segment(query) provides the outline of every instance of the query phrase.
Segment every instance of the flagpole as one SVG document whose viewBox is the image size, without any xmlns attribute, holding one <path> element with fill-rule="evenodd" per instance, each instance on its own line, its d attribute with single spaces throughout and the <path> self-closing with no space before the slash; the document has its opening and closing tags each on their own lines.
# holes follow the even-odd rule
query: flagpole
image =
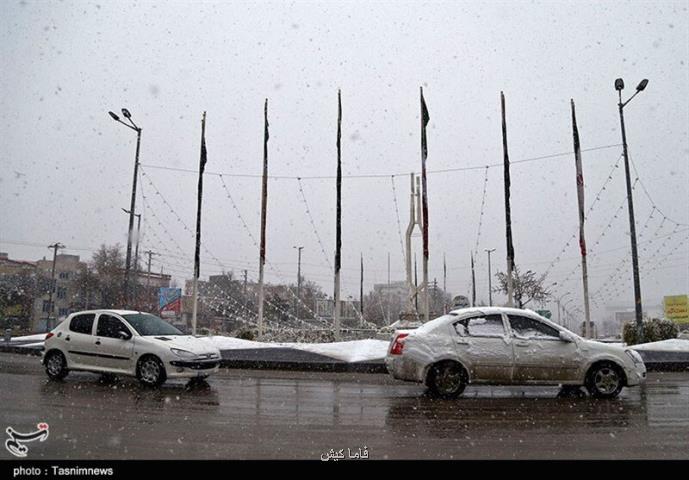
<svg viewBox="0 0 689 480">
<path fill-rule="evenodd" d="M 576 119 L 574 99 L 571 99 L 572 124 L 576 171 L 577 191 L 579 222 L 579 238 L 581 258 L 582 275 L 584 299 L 585 321 L 585 337 L 589 339 L 591 334 L 590 327 L 590 311 L 588 281 L 587 262 L 587 251 L 585 237 L 585 211 L 583 168 L 582 164 L 579 134 Z"/>
<path fill-rule="evenodd" d="M 267 113 L 268 99 L 265 99 L 264 110 L 264 145 L 263 168 L 262 185 L 261 208 L 261 237 L 259 267 L 258 324 L 258 338 L 261 339 L 263 334 L 264 302 L 264 273 L 266 242 L 266 224 L 267 202 L 267 187 L 268 165 L 268 141 L 269 137 L 268 126 L 269 128 Z"/>
<path fill-rule="evenodd" d="M 335 339 L 339 341 L 340 337 L 340 279 L 341 257 L 341 192 L 342 180 L 341 157 L 341 125 L 342 115 L 340 90 L 338 90 L 338 108 L 337 131 L 337 167 L 336 190 L 337 194 L 336 207 L 336 237 L 335 260 L 334 285 L 334 310 L 333 314 L 334 320 L 333 324 Z"/>
<path fill-rule="evenodd" d="M 421 120 L 421 138 L 422 182 L 422 218 L 421 218 L 423 237 L 423 278 L 424 300 L 423 309 L 424 307 L 424 319 L 426 323 L 430 320 L 428 290 L 428 270 L 429 250 L 428 227 L 427 177 L 426 172 L 427 144 L 426 127 L 429 121 L 429 116 L 426 104 L 423 95 L 423 88 L 420 86 Z"/>
<path fill-rule="evenodd" d="M 198 300 L 198 280 L 200 272 L 200 256 L 201 234 L 201 213 L 202 203 L 203 181 L 203 175 L 207 158 L 207 154 L 205 140 L 205 131 L 206 113 L 204 110 L 202 118 L 201 146 L 200 155 L 200 163 L 198 183 L 197 211 L 196 234 L 194 265 L 194 275 L 192 289 L 193 302 L 192 317 L 192 335 L 196 335 Z"/>
<path fill-rule="evenodd" d="M 514 251 L 512 237 L 510 199 L 510 182 L 509 159 L 507 143 L 507 135 L 505 105 L 505 98 L 503 92 L 501 92 L 502 135 L 503 142 L 504 164 L 504 189 L 505 207 L 506 229 L 507 259 L 507 279 L 508 301 L 508 306 L 513 308 L 513 280 L 514 258 Z"/>
</svg>

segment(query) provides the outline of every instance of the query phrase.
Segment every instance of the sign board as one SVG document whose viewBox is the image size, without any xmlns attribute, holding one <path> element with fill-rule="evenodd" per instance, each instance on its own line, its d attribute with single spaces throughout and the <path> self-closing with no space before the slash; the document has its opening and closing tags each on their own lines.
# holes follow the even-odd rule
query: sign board
<svg viewBox="0 0 689 480">
<path fill-rule="evenodd" d="M 665 296 L 663 301 L 665 318 L 673 320 L 675 323 L 682 324 L 689 324 L 689 295 L 675 295 L 673 296 Z"/>
<path fill-rule="evenodd" d="M 180 315 L 181 311 L 181 304 L 182 290 L 179 288 L 171 288 L 161 287 L 159 290 L 159 309 L 161 317 L 175 317 Z"/>
<path fill-rule="evenodd" d="M 541 316 L 545 318 L 550 319 L 552 318 L 552 312 L 549 310 L 536 310 L 536 313 Z"/>
</svg>

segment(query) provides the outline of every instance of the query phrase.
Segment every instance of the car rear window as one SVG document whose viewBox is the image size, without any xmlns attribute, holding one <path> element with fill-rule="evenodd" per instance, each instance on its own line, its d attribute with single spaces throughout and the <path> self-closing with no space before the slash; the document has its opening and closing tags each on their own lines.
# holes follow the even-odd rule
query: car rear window
<svg viewBox="0 0 689 480">
<path fill-rule="evenodd" d="M 93 323 L 95 318 L 95 314 L 82 314 L 74 316 L 70 322 L 69 330 L 76 333 L 91 334 L 92 332 Z"/>
</svg>

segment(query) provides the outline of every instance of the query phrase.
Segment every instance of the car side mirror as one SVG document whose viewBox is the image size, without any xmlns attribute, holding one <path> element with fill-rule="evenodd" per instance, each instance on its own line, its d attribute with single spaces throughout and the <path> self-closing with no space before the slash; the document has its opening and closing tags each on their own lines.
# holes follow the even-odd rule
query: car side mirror
<svg viewBox="0 0 689 480">
<path fill-rule="evenodd" d="M 576 340 L 575 339 L 572 334 L 566 331 L 560 331 L 559 336 L 560 339 L 566 342 L 572 343 Z"/>
<path fill-rule="evenodd" d="M 123 331 L 118 331 L 118 338 L 122 339 L 123 340 L 128 340 L 131 338 L 131 334 L 127 332 Z"/>
</svg>

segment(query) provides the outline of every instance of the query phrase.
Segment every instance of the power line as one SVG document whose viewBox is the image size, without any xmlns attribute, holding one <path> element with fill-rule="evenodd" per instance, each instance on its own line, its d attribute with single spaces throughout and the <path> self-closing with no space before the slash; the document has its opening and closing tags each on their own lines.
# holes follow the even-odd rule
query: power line
<svg viewBox="0 0 689 480">
<path fill-rule="evenodd" d="M 460 167 L 427 171 L 427 174 L 446 173 L 465 171 L 478 170 L 495 167 L 502 167 L 503 163 L 490 164 L 465 167 Z M 320 180 L 333 179 L 337 177 L 331 175 L 313 176 L 268 175 L 269 179 L 315 180 Z M 572 155 L 573 151 L 564 152 L 522 159 L 509 162 L 511 165 L 555 158 Z M 398 173 L 372 174 L 361 174 L 343 175 L 343 178 L 383 178 L 408 174 L 410 172 L 396 172 Z M 198 174 L 198 170 L 147 164 L 141 164 L 140 166 L 157 169 Z M 250 178 L 262 178 L 261 174 L 242 174 L 221 172 L 203 171 L 208 175 L 222 175 L 227 177 Z M 586 152 L 618 147 L 622 145 L 621 144 L 611 144 L 580 150 Z"/>
</svg>

